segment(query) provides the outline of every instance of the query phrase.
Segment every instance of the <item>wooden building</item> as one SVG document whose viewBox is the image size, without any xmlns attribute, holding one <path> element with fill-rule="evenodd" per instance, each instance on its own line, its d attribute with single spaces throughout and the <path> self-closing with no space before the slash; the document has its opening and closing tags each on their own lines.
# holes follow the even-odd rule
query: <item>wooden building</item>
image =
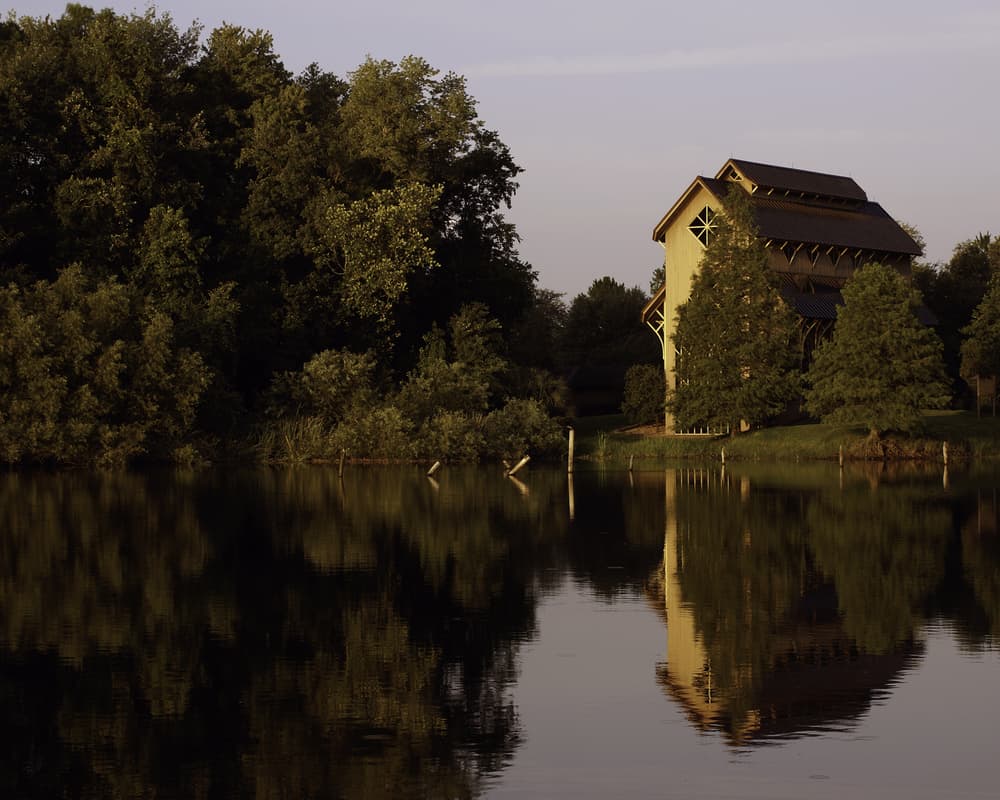
<svg viewBox="0 0 1000 800">
<path fill-rule="evenodd" d="M 911 236 L 877 203 L 869 200 L 865 191 L 851 178 L 730 158 L 712 178 L 698 175 L 653 229 L 653 239 L 664 246 L 664 284 L 644 308 L 642 318 L 661 340 L 668 391 L 676 387 L 676 353 L 670 337 L 676 326 L 678 306 L 687 299 L 703 253 L 712 236 L 727 193 L 734 183 L 750 194 L 758 232 L 766 246 L 770 267 L 779 274 L 782 294 L 800 317 L 803 367 L 817 341 L 829 334 L 836 317 L 836 306 L 843 302 L 840 291 L 847 278 L 862 264 L 876 261 L 893 267 L 909 278 L 913 259 L 921 250 Z M 668 430 L 674 422 L 668 417 Z"/>
</svg>

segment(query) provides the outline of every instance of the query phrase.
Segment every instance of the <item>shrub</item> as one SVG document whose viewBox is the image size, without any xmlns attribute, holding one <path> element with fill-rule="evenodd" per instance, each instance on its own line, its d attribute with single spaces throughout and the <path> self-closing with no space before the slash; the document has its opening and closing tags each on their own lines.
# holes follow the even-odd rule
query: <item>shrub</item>
<svg viewBox="0 0 1000 800">
<path fill-rule="evenodd" d="M 564 446 L 562 426 L 548 415 L 542 403 L 533 399 L 512 399 L 502 408 L 489 413 L 483 425 L 486 442 L 486 452 L 492 455 L 513 460 L 529 452 L 532 456 L 555 457 L 562 453 Z"/>
<path fill-rule="evenodd" d="M 453 411 L 442 411 L 425 421 L 417 433 L 415 444 L 415 456 L 446 461 L 477 461 L 484 449 L 484 442 L 481 417 Z"/>
<path fill-rule="evenodd" d="M 396 406 L 383 406 L 353 418 L 343 420 L 334 431 L 331 440 L 332 446 L 337 453 L 343 450 L 356 457 L 384 460 L 405 460 L 414 457 L 414 448 L 412 438 L 412 424 Z"/>
<path fill-rule="evenodd" d="M 665 406 L 665 375 L 661 365 L 638 364 L 630 367 L 626 373 L 625 380 L 624 400 L 622 404 L 622 410 L 629 422 L 635 424 L 652 423 L 663 419 Z"/>
</svg>

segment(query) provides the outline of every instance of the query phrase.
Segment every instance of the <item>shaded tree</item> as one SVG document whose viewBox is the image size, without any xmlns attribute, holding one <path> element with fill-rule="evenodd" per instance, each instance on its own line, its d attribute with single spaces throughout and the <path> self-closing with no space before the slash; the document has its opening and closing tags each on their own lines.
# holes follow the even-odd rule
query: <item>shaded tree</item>
<svg viewBox="0 0 1000 800">
<path fill-rule="evenodd" d="M 797 332 L 794 315 L 780 295 L 774 273 L 769 269 L 765 247 L 757 234 L 748 195 L 738 187 L 731 188 L 716 231 L 706 249 L 688 299 L 678 309 L 678 322 L 672 340 L 678 351 L 677 385 L 668 398 L 668 407 L 674 413 L 681 428 L 696 427 L 730 428 L 733 433 L 739 431 L 741 420 L 755 427 L 781 411 L 797 396 L 799 381 L 797 362 Z"/>
<path fill-rule="evenodd" d="M 933 330 L 921 324 L 915 313 L 922 298 L 894 269 L 878 264 L 867 264 L 858 269 L 842 289 L 845 303 L 839 310 L 833 337 L 818 347 L 808 374 L 807 408 L 826 422 L 867 425 L 874 440 L 888 430 L 913 431 L 919 427 L 923 409 L 944 407 L 949 402 L 949 392 L 941 356 L 942 345 Z"/>
<path fill-rule="evenodd" d="M 962 372 L 963 376 L 984 375 L 1000 375 L 1000 270 L 993 275 L 985 294 L 973 313 L 971 323 L 961 331 L 968 337 L 962 344 Z"/>
<path fill-rule="evenodd" d="M 638 363 L 652 363 L 660 357 L 659 347 L 640 319 L 641 311 L 648 299 L 639 287 L 628 287 L 608 275 L 594 281 L 585 293 L 577 295 L 570 304 L 563 329 L 561 347 L 563 363 L 568 366 L 589 365 L 617 365 L 626 366 Z"/>
</svg>

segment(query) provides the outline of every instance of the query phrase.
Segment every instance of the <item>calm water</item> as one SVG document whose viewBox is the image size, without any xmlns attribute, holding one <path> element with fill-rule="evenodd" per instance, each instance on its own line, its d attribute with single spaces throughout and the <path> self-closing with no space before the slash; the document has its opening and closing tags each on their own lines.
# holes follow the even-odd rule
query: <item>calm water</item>
<svg viewBox="0 0 1000 800">
<path fill-rule="evenodd" d="M 342 481 L 325 469 L 125 474 L 0 475 L 0 797 L 317 798 L 479 797 L 884 798 L 997 797 L 1000 705 L 1000 550 L 997 471 L 937 472 L 736 466 L 725 472 L 689 468 L 578 472 L 570 485 L 561 471 L 530 468 L 511 481 L 492 468 L 445 469 L 432 481 L 418 469 L 349 468 Z"/>
</svg>

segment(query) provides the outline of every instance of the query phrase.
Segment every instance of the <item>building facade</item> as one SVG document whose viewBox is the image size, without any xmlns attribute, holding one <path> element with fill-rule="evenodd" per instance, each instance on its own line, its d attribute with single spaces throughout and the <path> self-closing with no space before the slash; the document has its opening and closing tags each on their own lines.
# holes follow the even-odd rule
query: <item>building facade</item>
<svg viewBox="0 0 1000 800">
<path fill-rule="evenodd" d="M 734 185 L 750 194 L 755 221 L 767 251 L 770 268 L 778 274 L 782 295 L 799 316 L 803 367 L 816 343 L 829 333 L 836 318 L 836 305 L 843 303 L 840 291 L 848 277 L 863 263 L 881 262 L 909 278 L 913 257 L 921 253 L 916 241 L 877 203 L 869 200 L 865 191 L 851 178 L 730 158 L 713 177 L 697 176 L 654 228 L 653 239 L 664 245 L 664 284 L 643 309 L 643 319 L 661 341 L 668 392 L 676 387 L 676 354 L 671 337 L 676 327 L 678 307 L 687 300 L 705 248 L 710 243 L 727 194 Z M 674 426 L 668 414 L 667 428 Z"/>
</svg>

